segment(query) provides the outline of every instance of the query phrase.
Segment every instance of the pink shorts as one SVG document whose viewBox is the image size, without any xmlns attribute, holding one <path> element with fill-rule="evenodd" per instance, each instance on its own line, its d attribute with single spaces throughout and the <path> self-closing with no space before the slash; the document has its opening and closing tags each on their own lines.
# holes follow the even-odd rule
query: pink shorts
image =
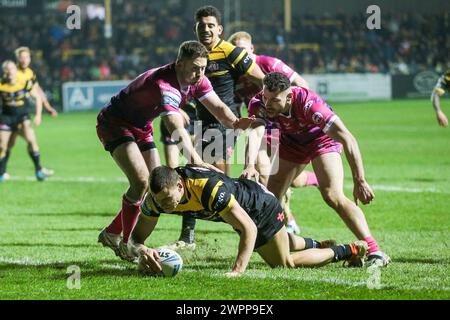
<svg viewBox="0 0 450 320">
<path fill-rule="evenodd" d="M 341 154 L 342 150 L 342 145 L 327 136 L 322 136 L 322 137 L 315 139 L 310 142 L 306 144 L 297 144 L 295 145 L 283 143 L 283 139 L 281 139 L 279 153 L 281 159 L 300 164 L 307 164 L 317 157 L 323 154 L 335 152 Z"/>
<path fill-rule="evenodd" d="M 124 121 L 119 118 L 107 115 L 102 112 L 98 115 L 96 128 L 98 136 L 105 149 L 111 153 L 120 145 L 127 142 L 136 142 L 141 152 L 156 148 L 153 137 L 153 127 L 151 123 L 144 129 L 135 127 Z"/>
</svg>

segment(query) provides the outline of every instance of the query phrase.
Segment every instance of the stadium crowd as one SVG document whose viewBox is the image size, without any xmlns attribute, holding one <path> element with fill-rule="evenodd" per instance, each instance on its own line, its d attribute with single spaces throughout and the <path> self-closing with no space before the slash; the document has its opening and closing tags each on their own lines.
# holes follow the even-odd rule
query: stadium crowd
<svg viewBox="0 0 450 320">
<path fill-rule="evenodd" d="M 155 66 L 170 62 L 175 55 L 177 47 L 182 41 L 195 38 L 192 28 L 193 18 L 183 7 L 180 1 L 170 1 L 162 9 L 157 2 L 125 1 L 114 1 L 112 9 L 113 15 L 113 35 L 111 39 L 104 39 L 104 21 L 97 18 L 91 19 L 84 17 L 81 30 L 69 30 L 66 26 L 67 13 L 63 7 L 31 15 L 10 15 L 0 12 L 0 61 L 13 58 L 13 51 L 24 44 L 33 50 L 33 67 L 38 74 L 40 83 L 54 102 L 59 105 L 61 83 L 68 81 L 131 79 L 150 66 Z M 256 12 L 247 12 L 240 23 L 234 22 L 224 28 L 227 36 L 239 29 L 246 30 L 253 35 L 258 52 L 280 57 L 301 73 L 341 72 L 411 74 L 424 70 L 434 70 L 439 73 L 445 70 L 443 62 L 447 61 L 450 43 L 450 16 L 448 12 L 432 15 L 424 15 L 405 13 L 383 14 L 381 30 L 370 30 L 366 28 L 367 15 L 354 16 L 342 13 L 324 14 L 320 16 L 294 14 L 292 33 L 284 33 L 282 11 L 261 20 Z"/>
</svg>

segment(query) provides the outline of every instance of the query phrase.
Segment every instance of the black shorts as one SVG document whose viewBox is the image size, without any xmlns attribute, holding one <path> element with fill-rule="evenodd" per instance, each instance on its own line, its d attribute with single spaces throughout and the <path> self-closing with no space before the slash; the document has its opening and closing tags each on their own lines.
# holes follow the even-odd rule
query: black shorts
<svg viewBox="0 0 450 320">
<path fill-rule="evenodd" d="M 201 144 L 202 156 L 203 161 L 207 163 L 214 163 L 220 160 L 227 160 L 232 155 L 237 139 L 236 131 L 232 129 L 228 129 L 220 123 L 216 123 L 206 124 L 202 123 L 202 137 L 195 137 L 196 145 Z"/>
<path fill-rule="evenodd" d="M 14 132 L 18 130 L 18 126 L 24 122 L 25 121 L 30 119 L 30 117 L 28 113 L 24 113 L 20 114 L 14 115 L 9 115 L 1 114 L 0 117 L 0 130 L 3 131 L 10 131 Z"/>
<path fill-rule="evenodd" d="M 243 208 L 248 214 L 255 224 L 258 231 L 255 246 L 255 250 L 268 242 L 284 225 L 285 219 L 285 215 L 278 199 L 263 186 L 260 184 L 247 179 L 239 179 L 239 188 L 246 190 L 246 199 L 239 199 L 238 201 Z M 239 190 L 236 194 L 240 194 Z"/>
</svg>

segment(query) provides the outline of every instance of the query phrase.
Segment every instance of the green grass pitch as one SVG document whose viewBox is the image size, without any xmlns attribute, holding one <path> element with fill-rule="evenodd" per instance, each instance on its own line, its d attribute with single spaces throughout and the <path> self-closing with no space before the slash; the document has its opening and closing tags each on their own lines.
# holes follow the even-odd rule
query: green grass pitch
<svg viewBox="0 0 450 320">
<path fill-rule="evenodd" d="M 115 215 L 127 185 L 107 152 L 103 151 L 95 132 L 96 113 L 61 114 L 56 120 L 46 116 L 42 125 L 37 130 L 44 165 L 56 170 L 56 175 L 44 183 L 34 182 L 32 164 L 27 155 L 23 141 L 19 141 L 12 154 L 8 171 L 14 179 L 0 184 L 0 299 L 293 299 L 450 299 L 450 129 L 439 128 L 435 120 L 430 102 L 426 100 L 340 104 L 333 104 L 334 108 L 357 138 L 363 155 L 368 182 L 375 188 L 376 198 L 374 203 L 363 208 L 374 236 L 394 261 L 378 275 L 365 269 L 345 269 L 338 263 L 318 269 L 273 270 L 266 266 L 260 257 L 254 254 L 245 275 L 237 279 L 227 279 L 223 274 L 231 269 L 237 251 L 238 237 L 228 225 L 202 221 L 197 224 L 198 249 L 192 253 L 182 253 L 184 264 L 182 272 L 174 278 L 149 278 L 138 275 L 133 265 L 120 261 L 112 252 L 96 243 L 98 233 Z M 319 239 L 334 238 L 341 242 L 354 241 L 353 237 L 335 213 L 323 203 L 317 188 L 306 188 L 294 190 L 292 208 L 302 228 L 302 234 Z M 148 239 L 147 244 L 154 247 L 177 240 L 181 218 L 162 215 L 154 234 Z M 69 289 L 67 267 L 77 265 L 81 272 L 81 289 Z M 344 160 L 346 170 L 345 191 L 351 198 L 352 186 L 348 166 Z M 235 165 L 233 172 L 237 177 L 241 167 Z"/>
</svg>

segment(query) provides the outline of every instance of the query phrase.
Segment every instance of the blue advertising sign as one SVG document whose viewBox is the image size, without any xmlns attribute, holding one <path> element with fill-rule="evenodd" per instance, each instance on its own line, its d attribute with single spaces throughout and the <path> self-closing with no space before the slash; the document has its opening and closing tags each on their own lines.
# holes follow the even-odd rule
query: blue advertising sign
<svg viewBox="0 0 450 320">
<path fill-rule="evenodd" d="M 63 112 L 90 110 L 101 109 L 110 101 L 111 97 L 118 93 L 122 88 L 128 85 L 129 81 L 95 81 L 91 82 L 72 82 L 64 83 L 62 92 L 63 96 Z"/>
</svg>

